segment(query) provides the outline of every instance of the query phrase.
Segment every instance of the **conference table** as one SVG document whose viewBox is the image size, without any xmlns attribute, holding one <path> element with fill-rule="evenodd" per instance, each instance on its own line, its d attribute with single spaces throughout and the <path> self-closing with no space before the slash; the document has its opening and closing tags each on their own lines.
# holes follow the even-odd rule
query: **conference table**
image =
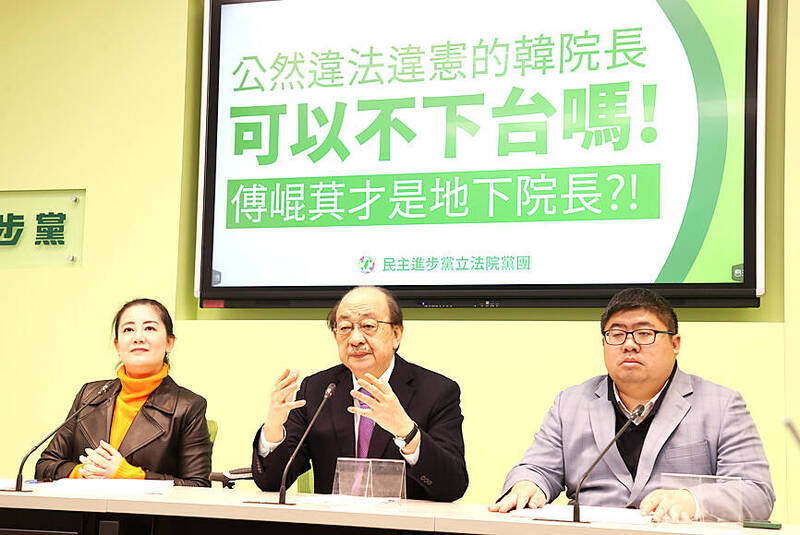
<svg viewBox="0 0 800 535">
<path fill-rule="evenodd" d="M 343 533 L 362 534 L 411 534 L 415 533 L 560 535 L 669 534 L 731 533 L 730 525 L 725 529 L 713 523 L 665 524 L 642 523 L 628 524 L 604 520 L 578 524 L 567 522 L 535 520 L 532 511 L 526 516 L 488 512 L 486 504 L 441 503 L 413 500 L 342 499 L 338 497 L 315 495 L 288 495 L 289 505 L 277 505 L 277 493 L 238 489 L 171 487 L 156 495 L 46 493 L 35 490 L 28 493 L 0 492 L 0 535 L 67 534 L 90 535 L 134 535 L 140 533 L 200 534 L 213 533 L 237 534 L 262 532 L 313 535 L 326 535 Z M 800 535 L 800 526 L 783 526 L 781 532 Z M 741 533 L 765 535 L 772 531 L 743 528 Z"/>
</svg>

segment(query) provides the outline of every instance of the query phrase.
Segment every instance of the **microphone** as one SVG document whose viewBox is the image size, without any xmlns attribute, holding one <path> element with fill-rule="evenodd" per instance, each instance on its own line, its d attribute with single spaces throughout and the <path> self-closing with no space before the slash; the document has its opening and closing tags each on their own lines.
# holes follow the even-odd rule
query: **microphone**
<svg viewBox="0 0 800 535">
<path fill-rule="evenodd" d="M 330 383 L 325 390 L 322 401 L 313 416 L 309 424 L 289 459 L 283 472 L 279 494 L 279 505 L 286 505 L 286 481 L 289 469 L 299 450 L 306 438 L 325 404 L 335 391 L 336 387 L 335 383 Z"/>
<path fill-rule="evenodd" d="M 580 517 L 579 495 L 581 487 L 587 477 L 607 452 L 617 441 L 632 423 L 637 418 L 641 416 L 645 409 L 644 405 L 638 404 L 634 409 L 626 422 L 617 434 L 612 439 L 606 447 L 583 475 L 576 488 L 573 510 L 573 522 L 581 522 Z"/>
<path fill-rule="evenodd" d="M 797 429 L 790 418 L 784 418 L 784 423 L 790 432 L 795 441 L 800 445 L 800 436 Z"/>
<path fill-rule="evenodd" d="M 22 492 L 22 486 L 23 478 L 22 474 L 24 465 L 28 458 L 35 451 L 46 441 L 59 431 L 87 407 L 106 393 L 113 384 L 115 380 L 110 380 L 103 385 L 93 397 L 78 408 L 75 412 L 68 416 L 66 420 L 31 449 L 24 457 L 21 462 L 16 480 L 15 492 Z"/>
</svg>

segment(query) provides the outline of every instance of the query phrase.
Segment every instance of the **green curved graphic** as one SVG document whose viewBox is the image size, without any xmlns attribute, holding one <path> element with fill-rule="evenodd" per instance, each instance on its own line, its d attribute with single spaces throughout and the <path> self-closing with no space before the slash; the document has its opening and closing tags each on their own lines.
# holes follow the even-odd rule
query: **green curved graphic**
<svg viewBox="0 0 800 535">
<path fill-rule="evenodd" d="M 722 182 L 727 148 L 728 115 L 726 91 L 719 61 L 707 32 L 686 0 L 658 0 L 659 5 L 668 18 L 681 41 L 689 62 L 694 78 L 698 108 L 698 135 L 696 164 L 691 190 L 683 220 L 672 248 L 655 282 L 662 283 L 684 281 L 700 250 L 713 217 Z"/>
</svg>

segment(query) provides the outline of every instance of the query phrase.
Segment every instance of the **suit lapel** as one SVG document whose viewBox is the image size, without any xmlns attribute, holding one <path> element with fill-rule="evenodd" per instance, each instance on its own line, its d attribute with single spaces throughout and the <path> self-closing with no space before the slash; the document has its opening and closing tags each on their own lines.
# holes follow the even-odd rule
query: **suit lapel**
<svg viewBox="0 0 800 535">
<path fill-rule="evenodd" d="M 84 415 L 78 417 L 78 428 L 88 443 L 94 448 L 98 447 L 100 440 L 108 441 L 110 432 L 111 424 L 116 397 L 122 387 L 118 379 L 111 389 L 112 394 L 107 394 L 91 406 L 83 410 Z M 85 452 L 80 452 L 81 456 Z"/>
<path fill-rule="evenodd" d="M 329 402 L 329 416 L 332 420 L 337 437 L 337 442 L 339 446 L 339 457 L 355 457 L 356 453 L 354 423 L 354 415 L 347 411 L 348 407 L 353 406 L 353 398 L 350 393 L 353 388 L 352 375 L 350 371 L 342 365 L 340 370 L 335 376 L 336 390 Z"/>
<path fill-rule="evenodd" d="M 395 354 L 395 362 L 393 371 L 389 379 L 389 384 L 397 397 L 402 407 L 408 412 L 410 405 L 416 390 L 412 387 L 413 375 L 411 368 L 399 355 Z M 397 449 L 392 441 L 393 435 L 376 424 L 371 439 L 368 452 L 368 457 L 373 458 L 395 458 Z M 395 452 L 386 452 L 390 446 L 395 449 Z"/>
<path fill-rule="evenodd" d="M 639 461 L 635 483 L 631 493 L 632 501 L 640 493 L 650 479 L 656 459 L 664 445 L 685 416 L 691 407 L 691 403 L 687 397 L 693 393 L 690 377 L 678 368 L 671 384 L 666 392 L 665 397 L 652 422 L 645 439 Z"/>
<path fill-rule="evenodd" d="M 118 450 L 123 457 L 127 457 L 162 436 L 168 431 L 177 403 L 177 386 L 168 375 L 149 397 L 136 415 L 121 443 Z"/>
<path fill-rule="evenodd" d="M 590 423 L 598 453 L 606 447 L 615 435 L 615 416 L 614 407 L 608 399 L 608 376 L 603 380 L 595 391 L 595 398 L 590 401 Z M 634 481 L 621 456 L 617 447 L 611 447 L 603 458 L 605 463 L 619 481 L 625 485 L 629 490 L 633 487 Z M 579 468 L 585 471 L 589 466 Z"/>
</svg>

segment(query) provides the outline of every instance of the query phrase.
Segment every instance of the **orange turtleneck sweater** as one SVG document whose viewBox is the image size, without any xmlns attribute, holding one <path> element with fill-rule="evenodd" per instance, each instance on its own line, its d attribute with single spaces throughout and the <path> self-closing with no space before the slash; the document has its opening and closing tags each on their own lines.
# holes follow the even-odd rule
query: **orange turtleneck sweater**
<svg viewBox="0 0 800 535">
<path fill-rule="evenodd" d="M 124 366 L 119 367 L 117 374 L 121 382 L 122 388 L 116 399 L 109 439 L 110 445 L 117 450 L 129 429 L 135 417 L 149 396 L 161 383 L 168 373 L 168 365 L 164 364 L 161 370 L 154 375 L 144 378 L 131 378 L 126 374 Z M 113 477 L 123 479 L 144 479 L 145 473 L 142 468 L 131 466 L 124 457 L 121 462 Z M 82 464 L 78 464 L 70 474 L 69 478 L 81 478 L 79 471 Z"/>
</svg>

